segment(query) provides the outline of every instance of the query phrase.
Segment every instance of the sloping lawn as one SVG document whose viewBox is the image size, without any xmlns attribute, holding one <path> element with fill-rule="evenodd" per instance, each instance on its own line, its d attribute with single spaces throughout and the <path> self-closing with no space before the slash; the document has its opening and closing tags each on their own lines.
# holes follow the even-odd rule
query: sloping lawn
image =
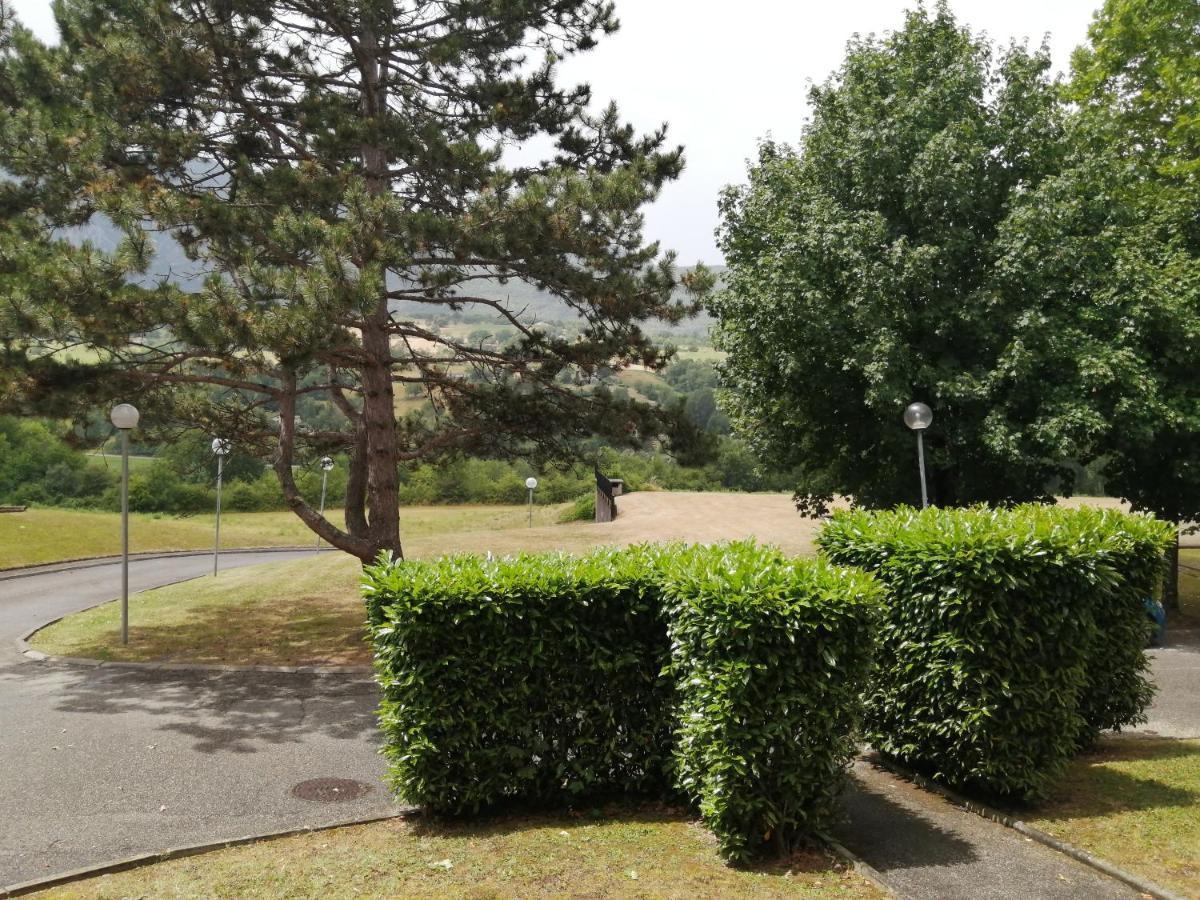
<svg viewBox="0 0 1200 900">
<path fill-rule="evenodd" d="M 34 508 L 21 513 L 0 513 L 0 569 L 101 556 L 120 554 L 120 516 L 114 513 L 44 508 Z M 489 528 L 508 529 L 526 525 L 525 506 L 432 506 L 406 508 L 401 512 L 405 534 L 419 540 L 436 535 Z M 213 513 L 191 516 L 132 514 L 130 525 L 131 552 L 212 549 L 214 533 Z M 315 546 L 315 536 L 292 512 L 237 513 L 223 512 L 221 526 L 222 546 L 230 549 L 240 547 Z M 535 507 L 535 524 L 556 522 L 561 506 Z M 341 526 L 340 514 L 332 510 L 332 521 Z"/>
<path fill-rule="evenodd" d="M 189 897 L 274 898 L 429 897 L 447 898 L 542 897 L 653 897 L 698 900 L 732 897 L 877 898 L 885 895 L 822 851 L 801 852 L 784 862 L 749 871 L 727 867 L 717 854 L 714 839 L 682 811 L 652 807 L 637 809 L 613 809 L 574 816 L 534 816 L 471 824 L 444 825 L 395 821 L 346 828 L 234 848 L 103 877 L 49 892 L 47 896 L 64 898 Z"/>
<path fill-rule="evenodd" d="M 1024 814 L 1029 824 L 1188 897 L 1200 897 L 1200 742 L 1131 736 L 1107 738 L 1096 752 L 1077 758 L 1056 785 L 1048 802 Z"/>
<path fill-rule="evenodd" d="M 371 656 L 361 638 L 365 615 L 358 588 L 360 569 L 356 559 L 328 550 L 302 560 L 225 570 L 216 578 L 203 578 L 134 595 L 130 601 L 130 644 L 119 644 L 119 607 L 114 602 L 71 616 L 37 633 L 31 642 L 36 648 L 53 655 L 113 660 L 279 665 L 368 665 Z M 431 557 L 455 552 L 584 551 L 602 544 L 622 545 L 653 540 L 715 541 L 751 537 L 778 544 L 793 553 L 812 553 L 810 537 L 818 522 L 801 518 L 786 495 L 663 493 L 638 493 L 621 498 L 621 516 L 611 525 L 586 523 L 554 524 L 562 507 L 535 507 L 533 528 L 528 527 L 526 507 L 429 507 L 404 509 L 401 514 L 404 546 L 408 558 Z M 280 527 L 300 526 L 290 513 L 253 515 L 281 517 Z"/>
</svg>

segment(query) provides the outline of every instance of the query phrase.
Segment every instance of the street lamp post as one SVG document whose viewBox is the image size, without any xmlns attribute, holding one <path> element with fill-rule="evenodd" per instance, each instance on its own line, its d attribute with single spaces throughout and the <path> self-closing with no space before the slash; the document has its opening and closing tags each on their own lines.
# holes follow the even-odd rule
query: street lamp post
<svg viewBox="0 0 1200 900">
<path fill-rule="evenodd" d="M 923 444 L 923 431 L 929 427 L 933 419 L 932 411 L 928 405 L 920 402 L 914 402 L 907 407 L 904 413 L 904 423 L 917 434 L 919 467 L 922 503 L 923 508 L 928 508 L 928 502 Z"/>
<path fill-rule="evenodd" d="M 525 484 L 528 490 L 529 526 L 531 529 L 532 525 L 533 502 L 534 492 L 538 485 L 537 479 L 531 476 L 527 478 Z"/>
<path fill-rule="evenodd" d="M 320 466 L 322 470 L 322 484 L 320 502 L 320 514 L 323 518 L 326 499 L 326 491 L 328 474 L 334 466 L 334 461 L 331 457 L 325 456 L 320 461 Z M 321 538 L 318 533 L 316 543 L 316 549 L 318 553 L 321 548 Z"/>
<path fill-rule="evenodd" d="M 128 603 L 129 587 L 128 568 L 129 546 L 129 490 L 129 431 L 137 426 L 141 414 L 132 404 L 123 403 L 111 408 L 110 421 L 121 433 L 122 469 L 121 488 L 122 571 L 121 644 L 128 644 Z"/>
<path fill-rule="evenodd" d="M 220 537 L 221 500 L 223 477 L 223 458 L 230 453 L 230 441 L 219 438 L 214 438 L 211 445 L 213 454 L 217 457 L 218 465 L 216 488 L 216 515 L 213 566 L 213 574 L 215 578 L 218 573 L 218 568 Z"/>
</svg>

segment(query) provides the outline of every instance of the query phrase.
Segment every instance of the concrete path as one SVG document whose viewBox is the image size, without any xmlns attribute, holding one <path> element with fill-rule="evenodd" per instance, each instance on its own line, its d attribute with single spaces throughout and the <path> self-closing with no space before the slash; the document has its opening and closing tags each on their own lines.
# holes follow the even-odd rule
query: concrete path
<svg viewBox="0 0 1200 900">
<path fill-rule="evenodd" d="M 0 887 L 140 852 L 384 813 L 394 806 L 379 777 L 383 774 L 374 713 L 378 693 L 371 682 L 343 677 L 244 673 L 189 674 L 38 664 L 17 655 L 14 639 L 50 619 L 112 598 L 121 589 L 117 565 L 0 578 L 0 839 Z M 209 573 L 212 560 L 204 556 L 131 562 L 131 591 Z M 297 782 L 320 777 L 350 778 L 372 784 L 371 792 L 355 802 L 321 803 L 294 798 L 289 791 Z M 223 567 L 289 559 L 282 553 L 223 554 Z"/>
<path fill-rule="evenodd" d="M 847 819 L 835 832 L 835 838 L 878 871 L 886 882 L 902 897 L 935 900 L 1073 900 L 1114 900 L 1141 897 L 1137 891 L 1095 870 L 1000 825 L 962 809 L 935 795 L 860 760 L 854 765 L 852 786 L 843 799 Z"/>
<path fill-rule="evenodd" d="M 1153 674 L 1158 690 L 1153 704 L 1147 713 L 1149 721 L 1133 732 L 1176 738 L 1200 738 L 1200 627 L 1169 624 L 1163 645 L 1151 651 Z"/>
</svg>

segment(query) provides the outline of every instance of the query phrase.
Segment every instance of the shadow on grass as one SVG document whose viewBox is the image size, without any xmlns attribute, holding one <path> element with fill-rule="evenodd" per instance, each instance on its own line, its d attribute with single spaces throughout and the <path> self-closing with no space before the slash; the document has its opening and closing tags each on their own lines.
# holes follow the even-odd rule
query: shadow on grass
<svg viewBox="0 0 1200 900">
<path fill-rule="evenodd" d="M 116 623 L 81 635 L 55 636 L 52 629 L 44 641 L 35 636 L 32 645 L 51 654 L 112 661 L 254 665 L 370 665 L 371 653 L 366 641 L 365 610 L 356 597 L 352 603 L 334 603 L 327 598 L 292 596 L 278 602 L 216 603 L 192 606 L 175 622 L 156 624 L 140 623 L 136 597 L 131 606 L 130 643 L 122 649 Z"/>
<path fill-rule="evenodd" d="M 1018 810 L 1023 815 L 1033 815 L 1045 821 L 1065 821 L 1082 818 L 1095 818 L 1127 812 L 1148 812 L 1160 809 L 1191 807 L 1200 808 L 1200 791 L 1167 784 L 1154 778 L 1140 777 L 1112 767 L 1113 763 L 1145 763 L 1149 767 L 1159 765 L 1177 765 L 1192 766 L 1200 773 L 1200 742 L 1129 735 L 1108 738 L 1094 751 L 1078 757 L 1052 790 L 1048 801 Z"/>
<path fill-rule="evenodd" d="M 413 837 L 440 840 L 446 839 L 480 841 L 512 838 L 530 832 L 550 832 L 575 837 L 595 826 L 619 833 L 611 838 L 620 846 L 635 848 L 650 858 L 680 849 L 670 832 L 662 831 L 661 826 L 687 826 L 711 855 L 712 865 L 721 866 L 716 840 L 700 823 L 698 813 L 684 806 L 658 802 L 630 800 L 605 804 L 567 812 L 553 811 L 496 812 L 469 819 L 443 818 L 435 816 L 422 817 L 412 821 L 410 827 Z M 830 852 L 814 844 L 800 848 L 784 857 L 768 858 L 730 868 L 736 871 L 784 878 L 803 874 L 822 875 L 842 866 Z"/>
</svg>

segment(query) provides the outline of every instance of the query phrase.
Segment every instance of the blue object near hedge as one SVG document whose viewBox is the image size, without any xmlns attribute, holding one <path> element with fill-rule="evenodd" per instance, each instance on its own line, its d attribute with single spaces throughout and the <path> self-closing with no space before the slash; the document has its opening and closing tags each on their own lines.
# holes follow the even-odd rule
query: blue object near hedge
<svg viewBox="0 0 1200 900">
<path fill-rule="evenodd" d="M 1154 629 L 1149 641 L 1151 646 L 1156 646 L 1160 645 L 1165 633 L 1166 623 L 1166 611 L 1164 606 L 1156 599 L 1149 597 L 1144 599 L 1144 604 L 1148 618 L 1153 623 Z"/>
</svg>

